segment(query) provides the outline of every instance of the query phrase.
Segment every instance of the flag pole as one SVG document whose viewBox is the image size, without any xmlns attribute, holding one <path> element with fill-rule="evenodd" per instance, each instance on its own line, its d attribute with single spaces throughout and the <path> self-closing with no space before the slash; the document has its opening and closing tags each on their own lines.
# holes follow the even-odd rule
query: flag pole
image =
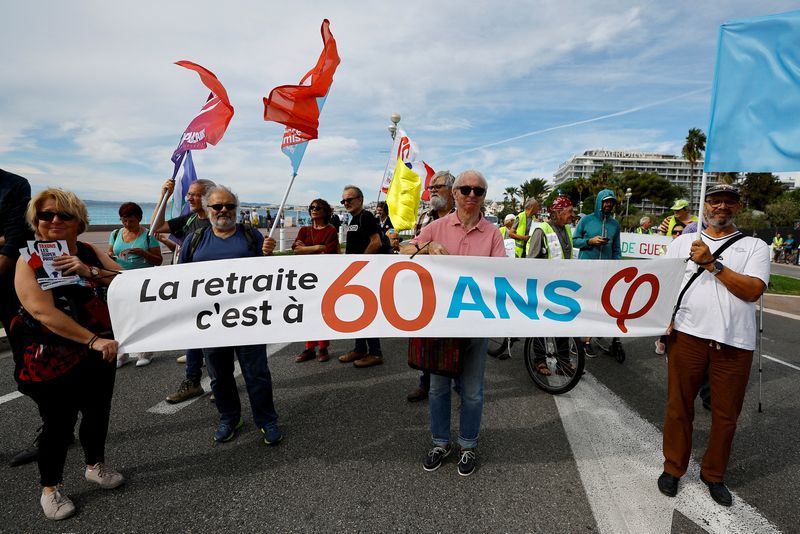
<svg viewBox="0 0 800 534">
<path fill-rule="evenodd" d="M 382 192 L 382 187 L 384 179 L 385 176 L 388 171 L 389 165 L 391 160 L 389 159 L 387 162 L 384 173 L 380 181 L 378 191 L 378 195 L 376 200 L 376 204 L 379 200 Z"/>
<path fill-rule="evenodd" d="M 288 196 L 293 184 L 294 180 L 297 175 L 295 172 L 293 172 L 289 183 L 280 204 L 273 223 L 272 227 L 269 232 L 268 237 L 272 238 L 274 232 L 280 220 L 281 215 L 283 212 Z"/>
<path fill-rule="evenodd" d="M 701 188 L 699 201 L 697 229 L 697 234 L 696 239 L 701 239 L 702 228 L 704 220 L 704 212 L 705 194 L 707 186 L 707 173 L 703 170 L 701 181 Z"/>
<path fill-rule="evenodd" d="M 155 235 L 155 229 L 153 223 L 155 221 L 163 215 L 165 211 L 167 202 L 172 194 L 165 194 L 162 189 L 160 198 L 158 204 L 154 210 L 153 215 L 150 221 L 150 227 L 148 233 L 151 236 Z M 174 183 L 174 177 L 173 180 Z"/>
</svg>

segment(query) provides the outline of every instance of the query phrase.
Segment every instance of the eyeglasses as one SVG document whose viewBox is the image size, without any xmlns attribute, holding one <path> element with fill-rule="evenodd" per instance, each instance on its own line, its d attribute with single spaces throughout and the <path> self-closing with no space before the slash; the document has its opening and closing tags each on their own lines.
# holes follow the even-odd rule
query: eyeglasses
<svg viewBox="0 0 800 534">
<path fill-rule="evenodd" d="M 309 212 L 312 211 L 323 211 L 323 207 L 321 206 L 315 205 L 311 205 L 313 206 L 309 206 Z"/>
<path fill-rule="evenodd" d="M 187 193 L 186 196 L 187 201 L 190 198 L 202 198 L 203 195 L 198 193 Z"/>
<path fill-rule="evenodd" d="M 682 230 L 674 230 L 672 233 L 672 235 L 680 235 L 682 234 Z"/>
<path fill-rule="evenodd" d="M 340 201 L 341 204 L 344 205 L 360 198 L 361 197 L 351 197 L 349 198 L 345 198 Z"/>
<path fill-rule="evenodd" d="M 37 211 L 37 216 L 38 220 L 48 222 L 52 222 L 57 215 L 62 222 L 71 221 L 75 219 L 75 215 L 67 213 L 61 212 L 41 211 Z"/>
<path fill-rule="evenodd" d="M 444 184 L 438 184 L 436 185 L 430 185 L 427 187 L 428 191 L 434 192 L 432 191 L 437 191 L 440 189 L 448 187 Z"/>
<path fill-rule="evenodd" d="M 734 207 L 739 204 L 739 200 L 725 199 L 706 199 L 706 203 L 713 207 L 719 207 L 723 205 L 727 207 Z"/>
<path fill-rule="evenodd" d="M 220 211 L 224 208 L 223 207 L 227 209 L 228 211 L 232 211 L 236 209 L 237 205 L 234 203 L 226 203 L 222 204 L 217 204 L 207 206 L 209 207 L 216 211 Z"/>
<path fill-rule="evenodd" d="M 468 196 L 472 192 L 474 192 L 475 196 L 480 197 L 484 196 L 486 192 L 486 188 L 478 186 L 479 187 L 465 186 L 461 186 L 457 188 L 463 196 Z"/>
</svg>

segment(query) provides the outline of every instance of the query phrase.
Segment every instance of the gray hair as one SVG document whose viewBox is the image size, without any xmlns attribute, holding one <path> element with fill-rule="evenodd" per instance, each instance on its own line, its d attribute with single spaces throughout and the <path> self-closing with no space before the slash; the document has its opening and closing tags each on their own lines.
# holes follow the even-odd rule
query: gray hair
<svg viewBox="0 0 800 534">
<path fill-rule="evenodd" d="M 458 175 L 454 182 L 452 187 L 454 188 L 458 187 L 462 180 L 469 175 L 474 175 L 482 182 L 482 186 L 488 190 L 488 185 L 486 180 L 482 173 L 476 170 L 466 170 Z"/>
<path fill-rule="evenodd" d="M 454 175 L 448 170 L 443 170 L 435 173 L 431 178 L 431 182 L 439 178 L 444 178 L 444 184 L 448 189 L 452 189 L 456 179 Z"/>
<path fill-rule="evenodd" d="M 360 188 L 354 185 L 347 185 L 342 189 L 345 190 L 354 190 L 359 198 L 364 198 L 363 193 Z"/>
<path fill-rule="evenodd" d="M 530 208 L 534 206 L 538 206 L 540 204 L 538 200 L 535 198 L 531 197 L 525 202 L 524 207 L 526 209 Z"/>
<path fill-rule="evenodd" d="M 227 193 L 233 197 L 236 205 L 237 212 L 240 204 L 238 196 L 232 190 L 227 187 L 223 185 L 216 185 L 216 184 L 206 189 L 202 199 L 203 208 L 208 210 L 208 205 L 209 199 L 214 193 L 221 192 Z"/>
<path fill-rule="evenodd" d="M 188 185 L 190 185 L 197 184 L 202 186 L 204 191 L 204 192 L 216 186 L 216 183 L 211 180 L 207 179 L 198 179 Z"/>
<path fill-rule="evenodd" d="M 642 217 L 639 222 L 641 227 L 645 222 L 649 222 L 651 221 L 650 217 L 646 216 Z"/>
</svg>

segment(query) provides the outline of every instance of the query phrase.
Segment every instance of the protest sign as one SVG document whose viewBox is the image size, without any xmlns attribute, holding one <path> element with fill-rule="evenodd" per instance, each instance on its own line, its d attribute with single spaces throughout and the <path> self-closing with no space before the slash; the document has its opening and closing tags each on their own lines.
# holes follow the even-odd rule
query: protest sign
<svg viewBox="0 0 800 534">
<path fill-rule="evenodd" d="M 648 336 L 662 334 L 668 323 L 686 264 L 682 260 L 580 261 L 519 260 L 455 256 L 430 256 L 418 257 L 370 255 L 328 255 L 255 258 L 203 262 L 128 271 L 117 277 L 109 288 L 109 306 L 116 339 L 120 341 L 122 353 L 236 345 L 361 337 L 482 337 L 515 335 L 540 336 Z"/>
<path fill-rule="evenodd" d="M 40 241 L 27 241 L 27 247 L 20 249 L 20 253 L 23 258 L 34 271 L 37 277 L 37 281 L 43 290 L 51 289 L 59 286 L 79 283 L 80 279 L 79 275 L 63 275 L 54 265 L 54 260 L 58 257 L 70 255 L 66 241 L 62 240 L 54 241 Z"/>
<path fill-rule="evenodd" d="M 649 259 L 662 258 L 666 253 L 666 246 L 672 241 L 672 237 L 652 234 L 621 233 L 620 240 L 622 256 L 630 258 Z"/>
</svg>

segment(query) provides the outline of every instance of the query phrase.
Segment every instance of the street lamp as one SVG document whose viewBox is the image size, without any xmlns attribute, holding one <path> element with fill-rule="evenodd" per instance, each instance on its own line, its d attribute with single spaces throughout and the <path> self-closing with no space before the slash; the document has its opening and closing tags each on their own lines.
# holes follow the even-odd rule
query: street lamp
<svg viewBox="0 0 800 534">
<path fill-rule="evenodd" d="M 388 129 L 393 140 L 395 139 L 397 129 L 397 125 L 401 119 L 401 114 L 394 112 L 390 117 L 392 124 L 388 128 Z"/>
<path fill-rule="evenodd" d="M 632 191 L 630 187 L 626 190 L 625 196 L 624 194 L 626 201 L 626 210 L 625 214 L 626 218 L 628 217 L 629 207 L 629 202 L 632 195 Z"/>
</svg>

